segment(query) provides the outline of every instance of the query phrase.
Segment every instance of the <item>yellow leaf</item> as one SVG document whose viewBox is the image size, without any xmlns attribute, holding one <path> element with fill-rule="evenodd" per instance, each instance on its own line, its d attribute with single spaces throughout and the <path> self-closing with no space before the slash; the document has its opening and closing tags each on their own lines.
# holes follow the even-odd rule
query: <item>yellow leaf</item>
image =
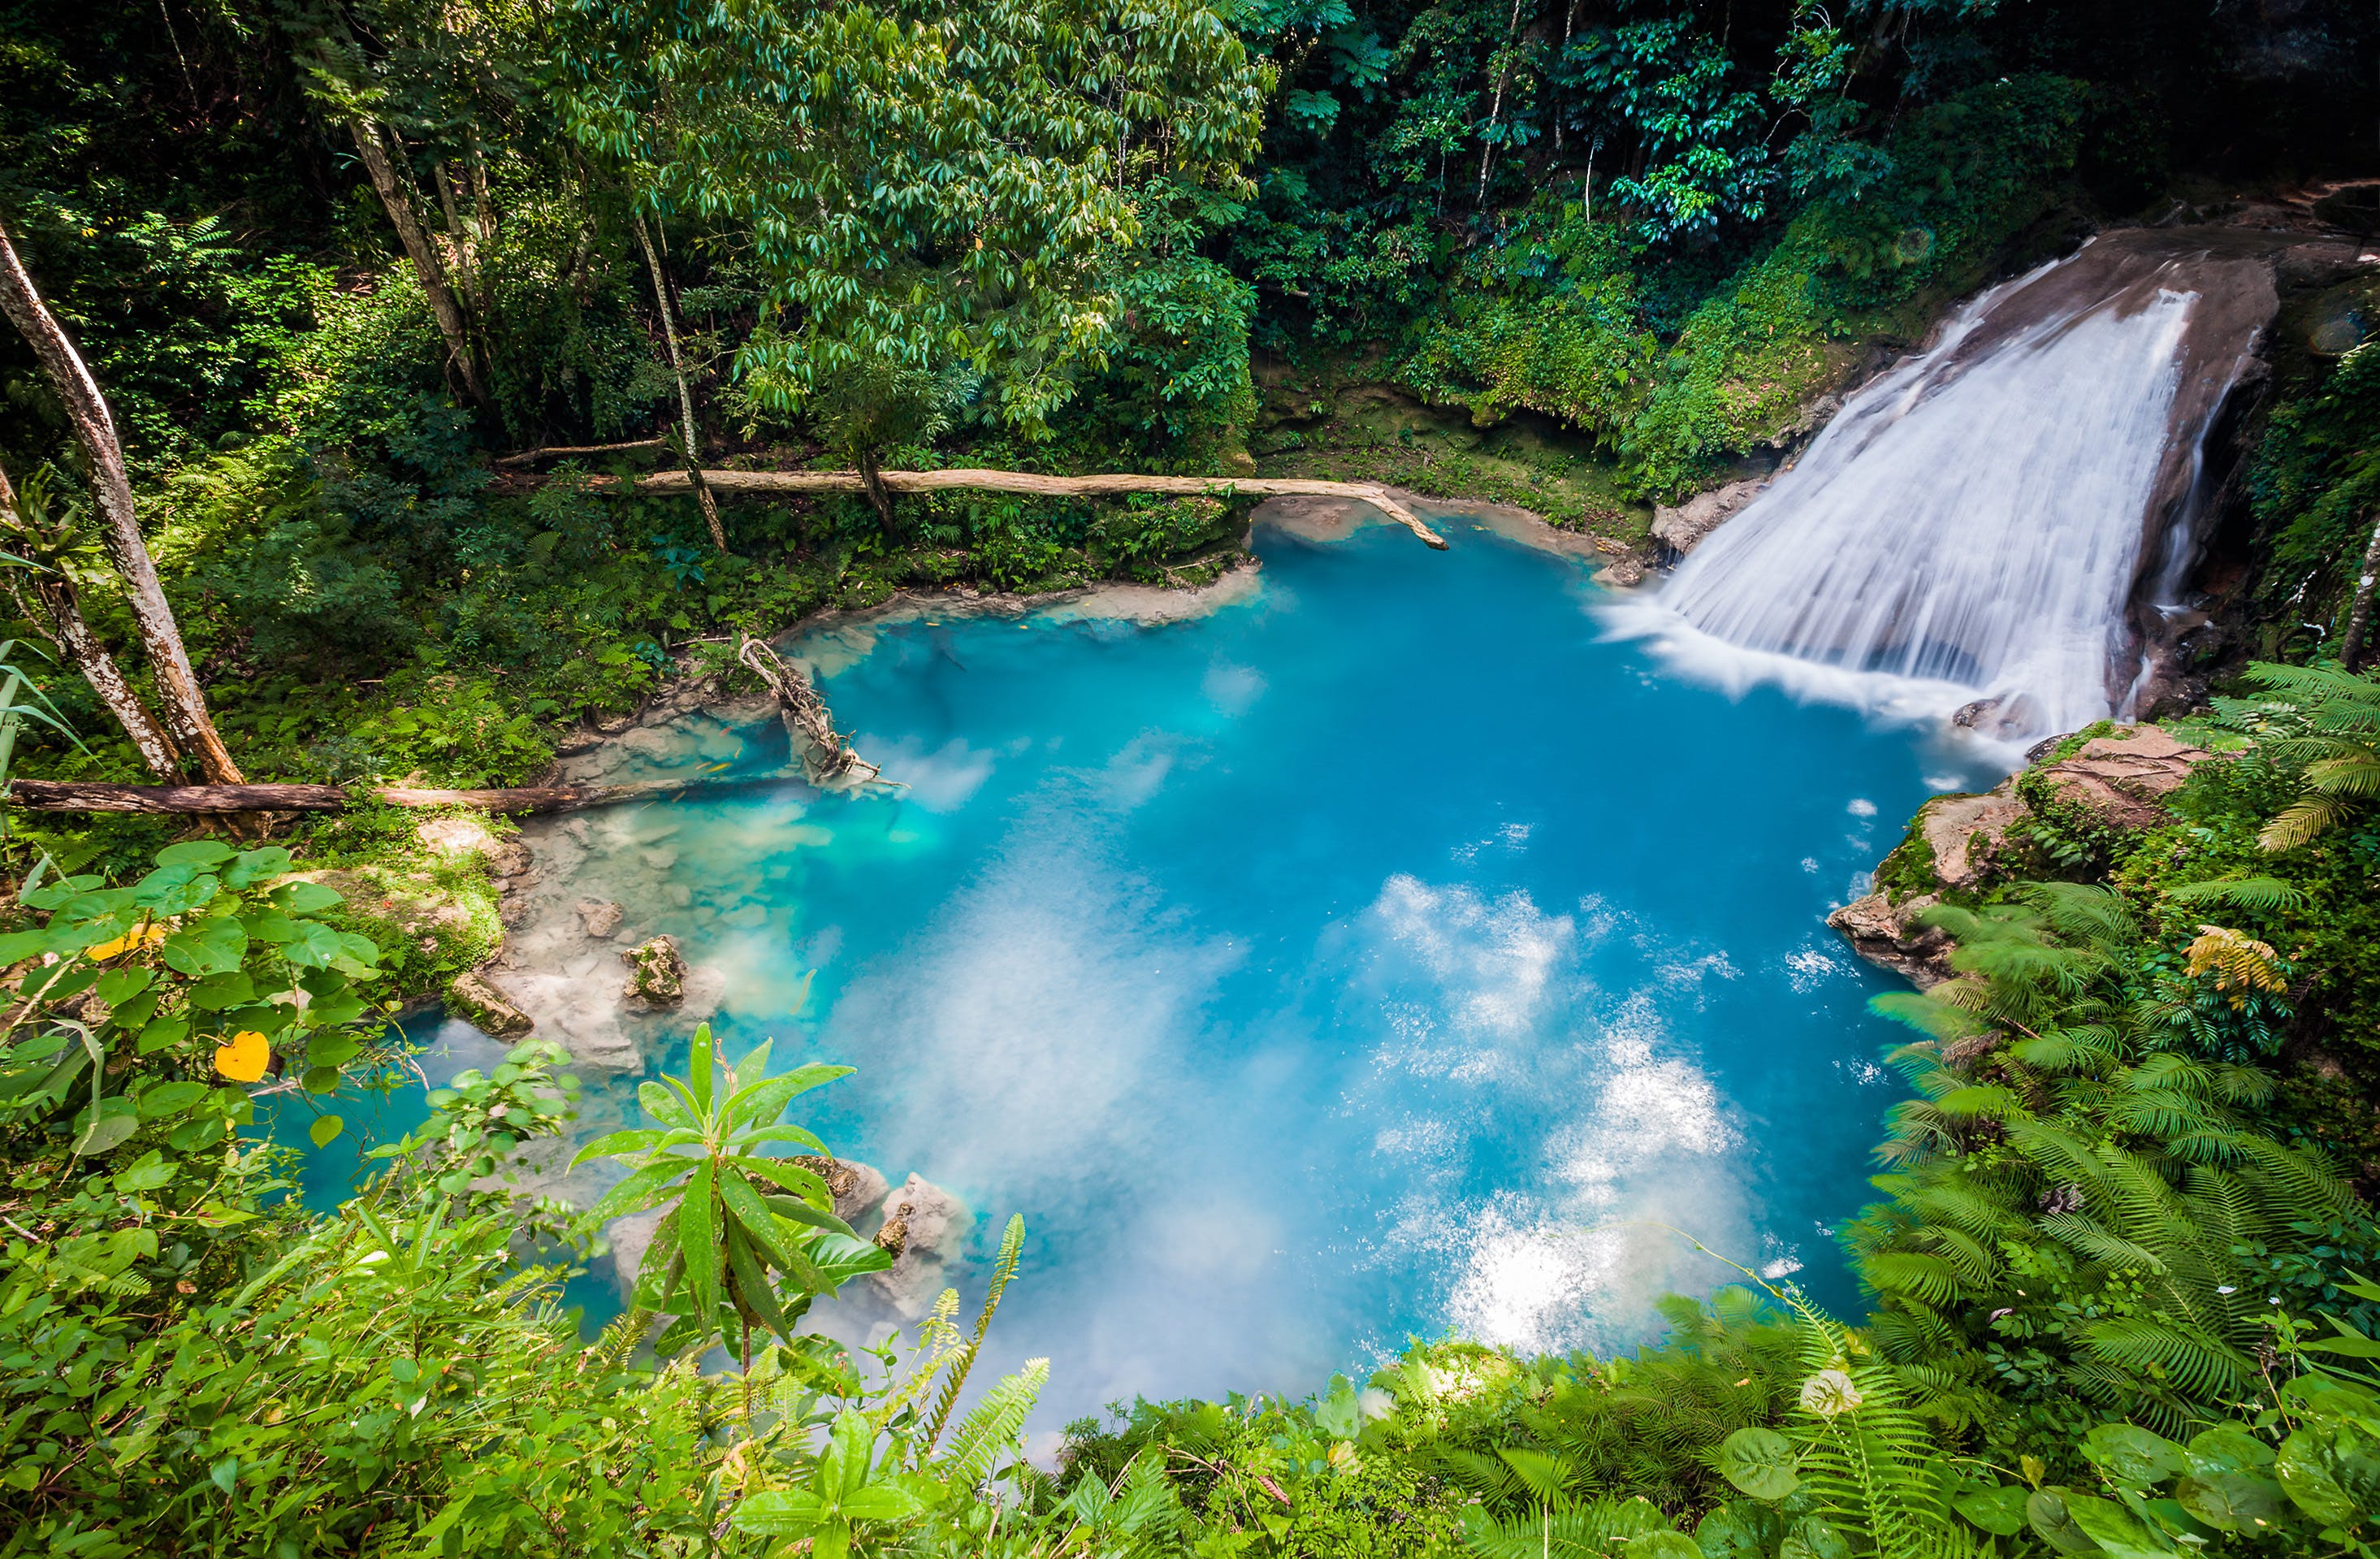
<svg viewBox="0 0 2380 1559">
<path fill-rule="evenodd" d="M 219 1075 L 234 1081 L 253 1082 L 262 1078 L 270 1058 L 270 1044 L 262 1033 L 252 1030 L 243 1030 L 234 1035 L 228 1044 L 217 1047 L 215 1054 L 215 1067 Z"/>
</svg>

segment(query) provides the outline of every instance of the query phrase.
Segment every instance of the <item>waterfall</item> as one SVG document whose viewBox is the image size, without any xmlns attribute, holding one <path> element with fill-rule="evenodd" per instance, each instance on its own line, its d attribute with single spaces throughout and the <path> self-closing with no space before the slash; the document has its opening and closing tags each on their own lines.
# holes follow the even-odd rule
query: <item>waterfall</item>
<svg viewBox="0 0 2380 1559">
<path fill-rule="evenodd" d="M 1609 609 L 1619 630 L 1646 637 L 1681 666 L 1735 687 L 1769 678 L 1809 695 L 1910 719 L 1958 714 L 1989 737 L 2022 741 L 2126 712 L 2139 681 L 2156 595 L 2177 591 L 2195 556 L 2202 442 L 2271 315 L 2270 265 L 2242 236 L 2118 235 L 1977 297 L 1951 316 L 1934 343 L 1856 392 L 1798 462 L 1692 553 L 1658 593 Z"/>
</svg>

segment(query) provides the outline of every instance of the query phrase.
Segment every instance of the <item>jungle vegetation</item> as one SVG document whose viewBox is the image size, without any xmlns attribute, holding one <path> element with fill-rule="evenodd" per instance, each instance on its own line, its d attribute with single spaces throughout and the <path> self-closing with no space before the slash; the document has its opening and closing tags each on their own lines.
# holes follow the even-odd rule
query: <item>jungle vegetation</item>
<svg viewBox="0 0 2380 1559">
<path fill-rule="evenodd" d="M 62 777 L 519 782 L 575 724 L 632 709 L 667 676 L 727 669 L 726 639 L 910 585 L 1035 590 L 1103 577 L 1207 579 L 1238 544 L 1231 505 L 892 496 L 873 473 L 904 466 L 1246 474 L 1302 449 L 1366 471 L 1404 455 L 1348 437 L 1309 387 L 1362 379 L 1483 430 L 1549 430 L 1618 505 L 1681 495 L 1776 439 L 1865 354 L 1913 340 L 1946 300 L 2107 220 L 2153 219 L 2367 164 L 2375 24 L 2365 7 L 2102 0 L 1525 0 L 701 5 L 689 0 L 182 0 L 75 7 L 0 2 L 0 764 Z M 1449 1339 L 1305 1398 L 1126 1405 L 1035 1463 L 1017 1440 L 1051 1358 L 958 1403 L 1027 1232 L 1014 1223 L 984 1295 L 948 1295 L 917 1334 L 855 1354 L 800 1329 L 809 1305 L 882 1260 L 776 1146 L 824 1150 L 787 1112 L 834 1072 L 694 1047 L 687 1074 L 646 1087 L 652 1128 L 589 1144 L 632 1167 L 603 1208 L 521 1207 L 506 1172 L 566 1128 L 575 1082 L 541 1044 L 451 1083 L 348 1202 L 318 1217 L 287 1194 L 304 1152 L 267 1137 L 338 1140 L 340 1090 L 402 1084 L 394 1008 L 480 954 L 418 943 L 325 882 L 413 882 L 409 821 L 368 809 L 263 843 L 122 821 L 0 834 L 11 999 L 0 1060 L 0 1553 L 74 1554 L 1592 1554 L 1613 1559 L 1922 1559 L 1958 1554 L 2374 1554 L 2380 1497 L 2380 686 L 2338 657 L 2372 530 L 2379 357 L 2286 346 L 2242 462 L 2238 657 L 2192 733 L 2218 749 L 2145 833 L 2044 815 L 2019 871 L 1931 912 L 1957 940 L 1956 979 L 1897 1003 L 1910 1092 L 1879 1149 L 1878 1200 L 1845 1235 L 1872 1313 L 1832 1317 L 1761 1281 L 1669 1306 L 1670 1338 L 1627 1358 L 1519 1358 Z M 668 1210 L 628 1317 L 585 1341 L 558 1288 L 608 1212 Z M 858 470 L 857 497 L 625 496 L 602 479 L 738 465 Z M 1563 517 L 1628 540 L 1616 507 Z"/>
</svg>

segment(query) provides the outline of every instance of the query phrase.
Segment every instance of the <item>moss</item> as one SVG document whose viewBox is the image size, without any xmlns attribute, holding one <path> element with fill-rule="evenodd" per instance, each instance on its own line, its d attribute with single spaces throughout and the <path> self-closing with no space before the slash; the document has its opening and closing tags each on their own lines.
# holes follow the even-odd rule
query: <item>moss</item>
<svg viewBox="0 0 2380 1559">
<path fill-rule="evenodd" d="M 2089 741 L 2116 734 L 2119 727 L 2112 720 L 2100 720 L 2058 739 L 2040 761 L 2044 765 L 2067 761 L 2077 756 Z"/>
<path fill-rule="evenodd" d="M 399 1001 L 442 996 L 455 977 L 483 965 L 502 949 L 504 935 L 493 865 L 512 825 L 468 809 L 413 810 L 372 806 L 318 823 L 298 844 L 302 874 L 342 894 L 346 901 L 324 917 L 343 929 L 367 937 L 380 948 L 388 982 L 382 994 Z"/>
<path fill-rule="evenodd" d="M 1911 821 L 1901 841 L 1880 861 L 1874 873 L 1875 887 L 1886 894 L 1888 901 L 1898 904 L 1901 899 L 1937 891 L 1938 885 L 1935 870 L 1936 851 L 1924 832 L 1924 822 L 1934 804 L 1949 797 L 1938 797 L 1920 809 Z"/>
</svg>

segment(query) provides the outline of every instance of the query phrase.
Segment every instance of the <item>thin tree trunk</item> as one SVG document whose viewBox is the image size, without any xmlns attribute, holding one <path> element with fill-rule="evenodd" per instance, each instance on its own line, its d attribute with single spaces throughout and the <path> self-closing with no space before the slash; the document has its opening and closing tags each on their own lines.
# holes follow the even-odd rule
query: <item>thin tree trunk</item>
<svg viewBox="0 0 2380 1559">
<path fill-rule="evenodd" d="M 641 213 L 632 212 L 632 222 L 650 271 L 664 335 L 664 341 L 677 389 L 682 417 L 686 469 L 715 547 L 723 554 L 729 550 L 714 496 L 702 475 L 698 438 L 694 406 L 674 325 L 674 313 L 664 273 Z"/>
<path fill-rule="evenodd" d="M 480 263 L 480 233 L 475 230 L 475 222 L 465 218 L 456 199 L 462 182 L 443 159 L 434 165 L 433 174 L 455 258 L 454 271 L 468 304 L 466 318 L 480 359 L 493 362 L 493 350 L 490 334 L 492 311 Z"/>
<path fill-rule="evenodd" d="M 381 140 L 378 125 L 360 116 L 348 122 L 358 154 L 411 262 L 467 396 L 492 417 L 495 409 L 484 384 L 470 332 L 445 274 L 445 268 L 413 211 L 412 203 Z"/>
<path fill-rule="evenodd" d="M 1513 0 L 1503 53 L 1508 54 L 1495 81 L 1490 116 L 1483 140 L 1483 152 L 1475 202 L 1475 213 L 1483 206 L 1493 152 L 1493 134 L 1497 127 L 1512 64 L 1509 55 L 1517 28 L 1524 0 Z"/>
<path fill-rule="evenodd" d="M 63 574 L 37 573 L 30 576 L 34 604 L 32 615 L 43 625 L 64 659 L 76 667 L 107 708 L 116 716 L 152 773 L 170 781 L 178 774 L 178 756 L 169 736 L 143 704 L 104 645 L 90 628 L 71 583 Z M 17 509 L 18 498 L 5 470 L 0 470 L 0 509 Z"/>
<path fill-rule="evenodd" d="M 183 753 L 195 757 L 210 783 L 237 785 L 243 777 L 217 734 L 140 531 L 122 448 L 104 398 L 73 345 L 39 296 L 4 226 L 0 226 L 0 307 L 25 335 L 66 409 L 70 425 L 89 461 L 94 503 L 103 521 L 108 547 L 127 587 L 128 598 L 163 703 L 165 726 Z"/>
<path fill-rule="evenodd" d="M 2376 578 L 2380 579 L 2380 515 L 2375 515 L 2373 537 L 2364 555 L 2352 597 L 2352 603 L 2341 652 L 2342 668 L 2351 673 L 2357 670 L 2371 625 Z"/>
</svg>

